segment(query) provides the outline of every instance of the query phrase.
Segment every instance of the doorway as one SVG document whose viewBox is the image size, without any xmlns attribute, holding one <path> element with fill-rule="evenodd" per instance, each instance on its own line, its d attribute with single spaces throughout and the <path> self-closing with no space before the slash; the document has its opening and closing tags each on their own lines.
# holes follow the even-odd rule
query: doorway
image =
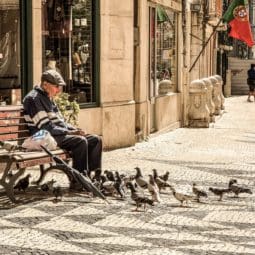
<svg viewBox="0 0 255 255">
<path fill-rule="evenodd" d="M 148 94 L 150 111 L 149 122 L 149 127 L 150 133 L 152 133 L 156 131 L 156 123 L 155 104 L 155 100 L 157 92 L 157 84 L 156 61 L 156 7 L 154 6 L 149 6 L 149 71 L 148 78 L 149 76 L 148 83 Z"/>
</svg>

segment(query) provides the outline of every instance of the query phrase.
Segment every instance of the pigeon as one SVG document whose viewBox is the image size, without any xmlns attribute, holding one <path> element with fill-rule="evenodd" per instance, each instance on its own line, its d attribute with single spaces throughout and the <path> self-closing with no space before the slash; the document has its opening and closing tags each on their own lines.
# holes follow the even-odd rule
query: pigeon
<svg viewBox="0 0 255 255">
<path fill-rule="evenodd" d="M 144 207 L 144 212 L 146 208 L 146 204 L 148 204 L 152 206 L 154 205 L 154 201 L 144 196 L 139 195 L 134 186 L 130 181 L 128 184 L 127 182 L 127 188 L 129 188 L 131 192 L 131 198 L 136 204 L 136 211 L 138 210 L 138 206 L 139 208 L 143 203 Z"/>
<path fill-rule="evenodd" d="M 96 181 L 100 183 L 101 181 L 101 177 L 102 171 L 99 167 L 99 169 L 97 169 L 96 168 L 95 173 L 92 179 L 92 182 L 95 182 Z"/>
<path fill-rule="evenodd" d="M 172 191 L 173 195 L 176 199 L 177 200 L 181 202 L 181 206 L 183 206 L 183 204 L 185 201 L 187 205 L 189 203 L 187 202 L 191 200 L 195 197 L 188 195 L 176 192 L 176 191 L 171 185 L 170 188 Z"/>
<path fill-rule="evenodd" d="M 125 196 L 125 192 L 123 188 L 124 186 L 124 182 L 121 178 L 118 171 L 116 171 L 115 174 L 115 179 L 114 186 L 117 192 L 121 197 L 122 198 L 126 197 Z"/>
<path fill-rule="evenodd" d="M 102 182 L 101 186 L 101 190 L 105 196 L 106 195 L 114 196 L 116 193 L 117 192 L 115 186 L 114 187 L 115 181 L 111 181 L 107 180 L 106 176 L 102 175 L 101 178 Z"/>
<path fill-rule="evenodd" d="M 196 183 L 193 183 L 193 185 L 192 190 L 195 195 L 196 195 L 198 203 L 199 201 L 200 203 L 200 197 L 205 197 L 207 198 L 208 196 L 206 192 L 197 188 Z"/>
<path fill-rule="evenodd" d="M 163 175 L 159 176 L 159 178 L 166 182 L 168 181 L 169 177 L 169 171 L 168 171 Z"/>
<path fill-rule="evenodd" d="M 153 177 L 155 181 L 158 186 L 159 190 L 160 193 L 161 191 L 161 189 L 166 189 L 164 188 L 169 187 L 170 189 L 171 185 L 167 183 L 167 182 L 160 178 L 159 177 L 156 169 L 152 169 L 153 173 Z"/>
<path fill-rule="evenodd" d="M 148 187 L 148 182 L 144 179 L 142 175 L 141 170 L 139 167 L 135 167 L 136 173 L 135 178 L 136 182 L 140 188 L 141 187 L 143 189 L 149 188 Z"/>
<path fill-rule="evenodd" d="M 105 170 L 104 173 L 109 181 L 110 181 L 114 182 L 115 180 L 113 172 L 108 170 Z"/>
<path fill-rule="evenodd" d="M 9 181 L 13 176 L 13 173 L 10 169 L 10 171 L 8 171 L 7 176 L 6 176 Z"/>
<path fill-rule="evenodd" d="M 24 191 L 28 188 L 29 184 L 29 179 L 31 176 L 31 174 L 27 174 L 24 178 L 20 179 L 18 182 L 14 187 L 14 189 L 18 189 L 19 191 L 22 190 Z"/>
<path fill-rule="evenodd" d="M 133 175 L 129 176 L 123 175 L 125 174 L 120 174 L 121 179 L 124 181 L 125 187 L 128 182 L 133 182 L 131 181 L 135 180 L 135 176 Z"/>
<path fill-rule="evenodd" d="M 12 152 L 16 150 L 21 150 L 22 148 L 21 146 L 14 144 L 10 142 L 6 142 L 0 141 L 0 146 L 4 149 L 10 152 Z"/>
<path fill-rule="evenodd" d="M 99 191 L 101 189 L 102 181 L 102 170 L 98 168 L 99 169 L 96 169 L 93 177 L 92 180 L 93 185 L 98 188 Z"/>
<path fill-rule="evenodd" d="M 149 180 L 148 189 L 152 197 L 152 200 L 156 202 L 161 203 L 162 201 L 160 197 L 159 190 L 159 189 L 152 175 L 150 173 L 149 178 Z"/>
<path fill-rule="evenodd" d="M 57 182 L 53 179 L 41 185 L 41 190 L 45 192 L 47 192 L 51 190 L 53 190 L 53 184 Z"/>
<path fill-rule="evenodd" d="M 210 191 L 216 195 L 217 196 L 219 196 L 219 200 L 217 201 L 222 201 L 223 197 L 223 196 L 225 193 L 229 193 L 230 191 L 230 189 L 222 189 L 209 187 L 209 191 Z"/>
<path fill-rule="evenodd" d="M 53 194 L 55 197 L 54 201 L 55 199 L 56 203 L 58 200 L 62 200 L 62 195 L 63 197 L 62 191 L 60 186 L 53 187 L 53 191 L 52 189 Z"/>
<path fill-rule="evenodd" d="M 234 193 L 236 197 L 238 197 L 240 193 L 245 193 L 252 194 L 252 192 L 249 188 L 245 188 L 237 185 L 237 180 L 235 179 L 231 179 L 229 182 L 229 190 Z"/>
</svg>

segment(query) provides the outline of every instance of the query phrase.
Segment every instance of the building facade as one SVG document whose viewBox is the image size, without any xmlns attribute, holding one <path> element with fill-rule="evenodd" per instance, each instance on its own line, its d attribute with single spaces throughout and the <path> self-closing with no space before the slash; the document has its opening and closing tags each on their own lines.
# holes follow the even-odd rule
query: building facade
<svg viewBox="0 0 255 255">
<path fill-rule="evenodd" d="M 217 42 L 217 33 L 213 36 L 199 60 L 192 70 L 189 70 L 212 31 L 214 26 L 221 14 L 218 9 L 222 1 L 192 1 L 170 0 L 128 0 L 124 1 L 110 0 L 29 0 L 24 1 L 14 0 L 2 0 L 0 4 L 0 42 L 2 53 L 0 51 L 0 86 L 1 94 L 0 103 L 10 105 L 21 104 L 22 98 L 34 85 L 39 83 L 42 71 L 49 69 L 56 69 L 61 73 L 67 83 L 65 90 L 70 96 L 71 100 L 75 99 L 80 105 L 81 109 L 79 116 L 80 127 L 91 133 L 102 135 L 105 148 L 116 148 L 133 145 L 137 141 L 146 139 L 150 134 L 184 126 L 188 124 L 187 115 L 189 82 L 194 79 L 202 78 L 216 73 Z"/>
</svg>

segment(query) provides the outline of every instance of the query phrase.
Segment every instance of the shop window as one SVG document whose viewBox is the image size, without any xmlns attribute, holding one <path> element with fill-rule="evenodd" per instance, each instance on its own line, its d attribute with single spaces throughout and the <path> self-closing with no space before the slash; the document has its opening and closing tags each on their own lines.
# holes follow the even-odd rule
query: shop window
<svg viewBox="0 0 255 255">
<path fill-rule="evenodd" d="M 94 5 L 92 0 L 42 0 L 42 12 L 43 58 L 43 70 L 55 69 L 61 73 L 67 84 L 64 91 L 70 94 L 70 100 L 74 99 L 81 103 L 95 103 L 96 99 L 96 85 L 93 79 L 93 66 L 94 62 L 93 55 L 94 48 L 93 35 L 93 14 L 92 16 Z"/>
<path fill-rule="evenodd" d="M 20 58 L 20 11 L 19 0 L 1 0 L 0 3 L 0 105 L 21 104 L 21 81 Z"/>
<path fill-rule="evenodd" d="M 156 76 L 159 82 L 163 80 L 170 80 L 173 91 L 176 89 L 176 13 L 168 9 L 158 6 L 157 9 L 157 30 L 156 34 L 157 40 L 156 46 L 157 44 L 156 53 L 157 51 L 156 68 Z"/>
<path fill-rule="evenodd" d="M 169 9 L 159 6 L 155 8 L 151 7 L 150 10 L 150 77 L 151 75 L 150 84 L 150 97 L 158 96 L 156 95 L 160 94 L 164 94 L 168 92 L 172 92 L 177 90 L 176 81 L 176 65 L 177 67 L 176 48 L 177 45 L 176 40 L 176 27 L 177 16 L 175 12 Z"/>
</svg>

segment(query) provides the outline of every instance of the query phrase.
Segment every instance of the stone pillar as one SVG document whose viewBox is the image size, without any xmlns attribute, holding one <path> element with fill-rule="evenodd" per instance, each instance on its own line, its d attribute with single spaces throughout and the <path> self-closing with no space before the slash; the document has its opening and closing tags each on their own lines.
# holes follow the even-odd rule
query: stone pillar
<svg viewBox="0 0 255 255">
<path fill-rule="evenodd" d="M 207 89 L 207 95 L 206 102 L 210 112 L 210 122 L 215 122 L 215 118 L 214 114 L 215 110 L 215 105 L 212 98 L 213 94 L 213 86 L 209 78 L 203 78 L 202 81 L 204 82 Z"/>
<path fill-rule="evenodd" d="M 189 110 L 188 114 L 189 120 L 189 126 L 192 127 L 209 127 L 210 119 L 210 112 L 208 107 L 206 103 L 207 91 L 205 84 L 202 80 L 195 80 L 191 82 L 189 92 Z"/>
<path fill-rule="evenodd" d="M 228 69 L 226 72 L 226 83 L 224 87 L 224 93 L 225 97 L 230 97 L 231 95 L 231 77 L 232 73 L 231 75 L 231 70 Z"/>
<path fill-rule="evenodd" d="M 220 87 L 219 89 L 220 84 L 217 79 L 213 76 L 209 77 L 209 78 L 213 86 L 213 94 L 212 98 L 215 105 L 215 110 L 214 114 L 216 115 L 220 115 L 221 113 L 221 102 L 220 91 L 219 93 L 220 89 Z"/>
<path fill-rule="evenodd" d="M 220 83 L 219 87 L 219 91 L 221 100 L 221 110 L 224 110 L 225 108 L 224 104 L 225 100 L 222 90 L 223 90 L 223 80 L 221 76 L 219 75 L 214 75 L 214 76 L 218 81 Z"/>
</svg>

